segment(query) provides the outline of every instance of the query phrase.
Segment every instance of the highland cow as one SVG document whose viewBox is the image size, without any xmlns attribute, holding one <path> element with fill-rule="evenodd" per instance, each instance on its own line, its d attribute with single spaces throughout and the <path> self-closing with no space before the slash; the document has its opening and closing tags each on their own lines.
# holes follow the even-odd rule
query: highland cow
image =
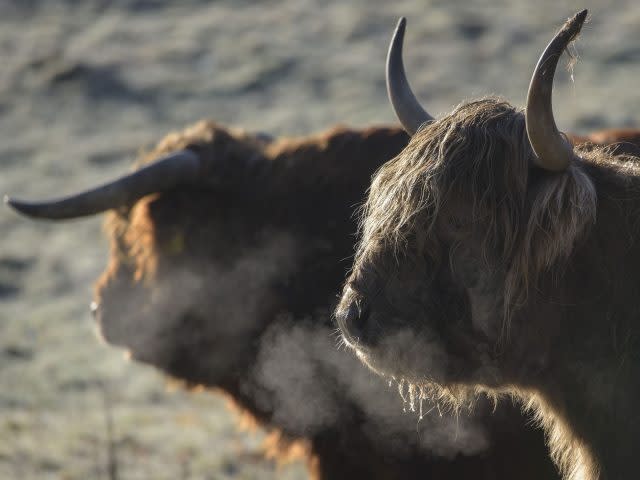
<svg viewBox="0 0 640 480">
<path fill-rule="evenodd" d="M 106 225 L 112 246 L 111 263 L 97 285 L 95 314 L 106 341 L 127 349 L 133 356 L 191 384 L 221 389 L 246 411 L 295 445 L 306 444 L 305 451 L 316 477 L 424 478 L 429 472 L 438 477 L 514 478 L 524 468 L 532 478 L 554 478 L 553 470 L 544 457 L 539 434 L 522 426 L 520 417 L 510 406 L 501 406 L 495 416 L 501 420 L 487 426 L 486 410 L 478 406 L 475 419 L 461 419 L 455 428 L 450 417 L 432 418 L 438 404 L 423 405 L 425 411 L 435 409 L 420 422 L 421 437 L 415 435 L 416 418 L 402 413 L 393 394 L 366 376 L 349 355 L 335 350 L 331 337 L 332 326 L 328 317 L 352 247 L 355 225 L 352 210 L 362 199 L 371 175 L 383 162 L 402 151 L 410 137 L 396 128 L 338 129 L 300 139 L 272 139 L 266 135 L 250 135 L 205 122 L 168 137 L 139 163 L 147 166 L 121 180 L 61 201 L 41 204 L 9 203 L 29 215 L 60 219 L 92 214 L 114 207 Z M 616 142 L 612 149 L 637 149 L 638 132 L 603 131 L 586 137 L 571 137 L 582 143 Z"/>
<path fill-rule="evenodd" d="M 639 395 L 640 283 L 637 276 L 640 269 L 640 158 L 607 148 L 574 146 L 557 128 L 552 114 L 551 91 L 558 59 L 580 30 L 587 14 L 586 9 L 568 21 L 545 49 L 533 74 L 524 111 L 496 97 L 464 102 L 441 119 L 434 119 L 417 103 L 405 77 L 401 53 L 405 22 L 401 19 L 388 52 L 387 75 L 390 98 L 406 130 L 414 136 L 406 148 L 377 172 L 364 207 L 360 243 L 336 316 L 347 343 L 354 348 L 359 358 L 379 373 L 412 384 L 415 397 L 446 396 L 454 406 L 483 390 L 491 395 L 512 394 L 533 410 L 547 433 L 552 455 L 567 479 L 625 479 L 638 477 L 635 453 L 640 434 L 635 417 Z"/>
<path fill-rule="evenodd" d="M 108 343 L 128 349 L 132 358 L 152 365 L 185 383 L 219 389 L 260 424 L 275 432 L 281 458 L 291 451 L 305 454 L 313 479 L 365 478 L 522 479 L 559 478 L 546 450 L 541 431 L 532 428 L 514 405 L 500 405 L 492 415 L 492 405 L 478 405 L 471 417 L 440 413 L 437 403 L 425 403 L 419 415 L 404 410 L 395 390 L 365 369 L 346 350 L 338 350 L 331 314 L 353 247 L 356 224 L 353 208 L 362 201 L 373 171 L 407 145 L 408 137 L 401 129 L 375 128 L 360 130 L 339 129 L 299 139 L 271 139 L 226 129 L 204 121 L 180 133 L 170 135 L 140 161 L 147 166 L 120 180 L 58 202 L 39 204 L 10 203 L 29 214 L 64 219 L 116 207 L 105 224 L 111 243 L 111 261 L 97 284 L 95 313 L 101 334 Z"/>
</svg>

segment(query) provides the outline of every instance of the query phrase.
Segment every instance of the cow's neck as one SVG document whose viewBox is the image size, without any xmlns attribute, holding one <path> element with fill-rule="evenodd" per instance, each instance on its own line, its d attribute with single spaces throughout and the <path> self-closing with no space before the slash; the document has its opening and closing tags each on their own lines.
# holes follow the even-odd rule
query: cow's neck
<svg viewBox="0 0 640 480">
<path fill-rule="evenodd" d="M 553 413 L 547 412 L 554 421 L 549 424 L 552 440 L 555 435 L 559 435 L 558 444 L 551 446 L 567 450 L 577 448 L 574 446 L 582 444 L 585 455 L 592 458 L 602 471 L 599 480 L 636 478 L 637 466 L 636 451 L 640 435 L 640 417 L 635 413 L 640 399 L 640 391 L 638 383 L 640 372 L 637 364 L 630 358 L 627 365 L 611 363 L 589 371 L 585 370 L 585 363 L 578 362 L 566 365 L 559 385 L 549 386 L 544 394 Z M 567 427 L 579 442 L 572 445 L 569 438 L 563 438 L 562 430 Z M 583 474 L 586 479 L 593 478 Z"/>
<path fill-rule="evenodd" d="M 602 471 L 601 479 L 637 478 L 637 460 L 634 455 L 640 438 L 640 415 L 636 414 L 640 400 L 640 282 L 634 281 L 640 271 L 640 239 L 635 206 L 615 204 L 611 198 L 628 197 L 628 192 L 618 190 L 618 196 L 600 197 L 596 227 L 586 242 L 578 247 L 565 273 L 551 282 L 560 292 L 555 298 L 549 294 L 541 311 L 537 312 L 536 318 L 546 318 L 545 329 L 548 335 L 546 349 L 555 353 L 547 359 L 546 367 L 536 381 L 543 386 L 542 392 L 559 418 L 586 444 Z M 633 191 L 640 191 L 640 186 L 633 186 Z"/>
</svg>

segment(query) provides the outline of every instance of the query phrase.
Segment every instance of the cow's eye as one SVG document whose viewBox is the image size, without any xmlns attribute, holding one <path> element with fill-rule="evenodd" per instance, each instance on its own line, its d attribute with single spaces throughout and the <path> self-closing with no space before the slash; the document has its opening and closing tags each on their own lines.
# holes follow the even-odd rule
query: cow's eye
<svg viewBox="0 0 640 480">
<path fill-rule="evenodd" d="M 454 215 L 449 217 L 449 224 L 450 228 L 456 231 L 462 230 L 464 226 L 464 223 L 462 219 Z"/>
</svg>

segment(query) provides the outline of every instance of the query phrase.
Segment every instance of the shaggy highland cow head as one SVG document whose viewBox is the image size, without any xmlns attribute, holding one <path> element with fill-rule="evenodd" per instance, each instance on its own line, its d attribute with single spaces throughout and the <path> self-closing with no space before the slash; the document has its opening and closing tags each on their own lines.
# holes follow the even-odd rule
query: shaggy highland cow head
<svg viewBox="0 0 640 480">
<path fill-rule="evenodd" d="M 595 187 L 574 157 L 573 149 L 556 129 L 551 115 L 550 91 L 555 65 L 564 48 L 578 33 L 587 13 L 582 12 L 567 23 L 544 53 L 532 81 L 527 114 L 496 97 L 462 103 L 445 117 L 435 120 L 417 105 L 404 76 L 401 55 L 404 19 L 399 24 L 389 52 L 387 76 L 390 97 L 406 130 L 414 135 L 403 152 L 383 166 L 375 177 L 363 212 L 362 235 L 352 273 L 346 285 L 337 316 L 347 342 L 356 348 L 359 357 L 377 371 L 418 383 L 433 382 L 451 387 L 461 384 L 478 384 L 495 387 L 509 383 L 501 366 L 503 341 L 508 339 L 515 309 L 527 302 L 528 289 L 547 271 L 555 268 L 571 254 L 574 244 L 595 220 Z M 536 114 L 551 122 L 548 129 L 532 119 Z"/>
<path fill-rule="evenodd" d="M 96 284 L 95 314 L 102 336 L 111 344 L 125 347 L 135 359 L 154 365 L 179 378 L 209 385 L 226 385 L 225 381 L 236 382 L 252 368 L 261 335 L 276 319 L 309 317 L 318 311 L 327 312 L 335 303 L 335 287 L 342 277 L 353 238 L 352 205 L 361 200 L 372 171 L 384 161 L 387 151 L 398 152 L 408 139 L 401 130 L 381 129 L 357 131 L 337 128 L 312 137 L 267 141 L 264 137 L 229 131 L 210 122 L 203 122 L 178 135 L 170 135 L 141 161 L 153 168 L 163 161 L 156 160 L 177 151 L 197 152 L 202 173 L 187 185 L 178 185 L 144 197 L 128 207 L 110 213 L 106 225 L 112 245 L 110 265 Z M 370 156 L 363 155 L 349 164 L 344 158 L 368 145 L 375 149 L 379 143 L 385 144 Z"/>
<path fill-rule="evenodd" d="M 226 386 L 225 380 L 236 382 L 251 369 L 261 335 L 272 324 L 287 317 L 305 319 L 322 310 L 327 330 L 333 327 L 329 313 L 336 303 L 335 290 L 343 277 L 356 228 L 351 207 L 361 201 L 373 171 L 407 144 L 408 136 L 401 129 L 381 128 L 354 130 L 339 127 L 314 135 L 293 139 L 274 139 L 227 129 L 210 122 L 200 122 L 182 132 L 170 134 L 140 160 L 136 171 L 96 188 L 61 199 L 36 203 L 6 199 L 17 211 L 33 217 L 56 220 L 91 215 L 111 208 L 105 226 L 111 245 L 110 264 L 97 282 L 93 309 L 100 334 L 110 344 L 125 348 L 134 359 L 149 363 L 181 379 L 207 385 Z"/>
<path fill-rule="evenodd" d="M 262 137 L 229 131 L 210 122 L 201 122 L 181 133 L 170 135 L 141 160 L 152 169 L 159 165 L 158 159 L 176 152 L 196 152 L 199 175 L 188 184 L 156 189 L 158 193 L 146 196 L 128 206 L 109 213 L 105 225 L 111 244 L 110 264 L 96 284 L 95 301 L 92 305 L 100 334 L 108 343 L 125 348 L 133 358 L 156 366 L 184 380 L 216 385 L 236 376 L 236 369 L 246 368 L 242 361 L 255 346 L 248 340 L 256 337 L 271 316 L 282 308 L 281 284 L 294 270 L 297 251 L 291 236 L 268 221 L 269 215 L 259 208 L 259 198 L 268 195 L 259 182 L 267 166 L 263 154 L 266 143 Z"/>
<path fill-rule="evenodd" d="M 275 313 L 283 309 L 283 282 L 292 275 L 300 258 L 292 232 L 280 227 L 270 209 L 279 207 L 262 178 L 273 173 L 264 151 L 271 141 L 263 136 L 230 131 L 211 122 L 201 122 L 183 132 L 170 134 L 140 160 L 140 167 L 133 173 L 94 189 L 53 202 L 31 203 L 9 200 L 14 207 L 28 215 L 53 219 L 73 218 L 110 209 L 105 227 L 111 242 L 111 256 L 109 266 L 97 283 L 95 301 L 92 306 L 100 334 L 108 343 L 125 348 L 133 358 L 155 365 L 183 379 L 216 384 L 235 374 L 235 369 L 245 367 L 241 361 L 254 346 L 251 342 Z"/>
</svg>

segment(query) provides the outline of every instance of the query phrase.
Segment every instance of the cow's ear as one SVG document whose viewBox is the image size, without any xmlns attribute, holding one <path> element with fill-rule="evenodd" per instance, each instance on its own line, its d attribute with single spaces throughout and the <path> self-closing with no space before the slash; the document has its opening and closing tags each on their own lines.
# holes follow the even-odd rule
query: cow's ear
<svg viewBox="0 0 640 480">
<path fill-rule="evenodd" d="M 529 213 L 514 264 L 521 276 L 528 273 L 534 277 L 546 270 L 550 269 L 559 262 L 567 259 L 572 254 L 578 239 L 584 237 L 586 231 L 595 224 L 597 208 L 597 192 L 592 180 L 579 164 L 574 164 L 564 173 L 557 175 L 547 175 L 539 178 L 534 189 L 530 189 L 528 199 Z"/>
</svg>

